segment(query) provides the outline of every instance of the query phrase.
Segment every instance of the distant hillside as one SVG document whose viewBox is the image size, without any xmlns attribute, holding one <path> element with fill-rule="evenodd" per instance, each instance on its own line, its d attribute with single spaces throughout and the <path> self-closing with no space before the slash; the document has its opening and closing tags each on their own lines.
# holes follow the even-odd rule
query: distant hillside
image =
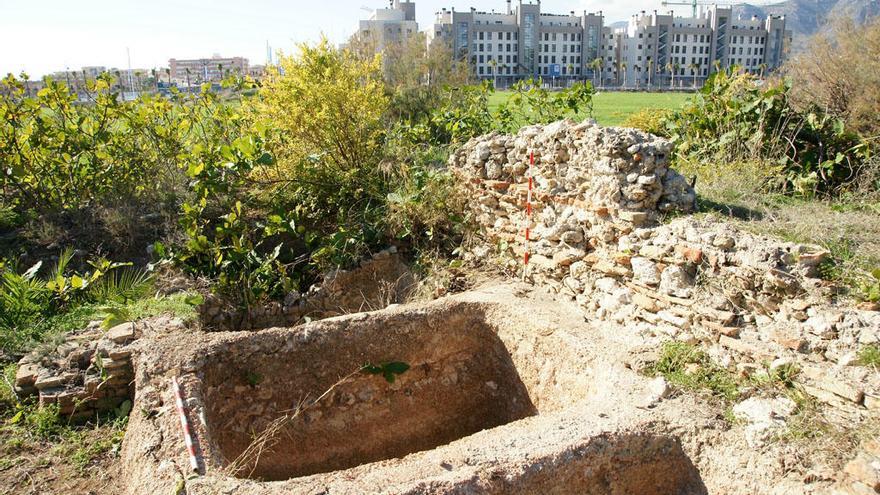
<svg viewBox="0 0 880 495">
<path fill-rule="evenodd" d="M 745 17 L 756 15 L 762 18 L 768 15 L 785 15 L 788 29 L 793 30 L 793 51 L 798 51 L 804 48 L 806 43 L 810 37 L 821 30 L 832 17 L 840 15 L 849 16 L 861 22 L 869 18 L 880 14 L 880 1 L 876 0 L 789 0 L 775 4 L 758 6 L 746 3 L 735 7 L 736 12 Z"/>
</svg>

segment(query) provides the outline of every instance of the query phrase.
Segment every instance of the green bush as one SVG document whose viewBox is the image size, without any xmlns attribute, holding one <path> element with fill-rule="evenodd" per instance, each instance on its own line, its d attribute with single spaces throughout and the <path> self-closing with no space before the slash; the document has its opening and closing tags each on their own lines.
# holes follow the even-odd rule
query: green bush
<svg viewBox="0 0 880 495">
<path fill-rule="evenodd" d="M 413 143 L 437 145 L 460 144 L 474 137 L 496 131 L 508 133 L 516 132 L 522 125 L 545 124 L 580 114 L 592 115 L 592 99 L 595 92 L 590 82 L 577 83 L 568 88 L 553 92 L 543 88 L 543 80 L 530 80 L 517 82 L 512 88 L 513 94 L 494 111 L 489 104 L 489 98 L 496 91 L 489 80 L 477 86 L 463 86 L 445 89 L 435 100 L 432 111 L 401 122 L 397 132 L 404 135 Z"/>
<path fill-rule="evenodd" d="M 880 301 L 880 268 L 876 268 L 871 272 L 870 277 L 866 277 L 866 279 L 860 283 L 859 288 L 860 297 L 863 301 L 876 303 Z"/>
<path fill-rule="evenodd" d="M 53 268 L 43 275 L 40 275 L 43 263 L 39 262 L 21 273 L 14 264 L 9 262 L 0 262 L 0 349 L 14 354 L 24 351 L 48 334 L 53 326 L 50 322 L 55 316 L 85 305 L 103 303 L 110 301 L 125 301 L 145 294 L 149 287 L 150 276 L 141 271 L 130 272 L 129 263 L 114 263 L 104 259 L 90 262 L 91 270 L 76 272 L 70 266 L 74 253 L 70 250 L 64 250 L 60 255 Z"/>
<path fill-rule="evenodd" d="M 867 345 L 861 349 L 858 355 L 858 363 L 863 366 L 868 366 L 876 368 L 880 368 L 880 346 L 876 345 Z"/>
<path fill-rule="evenodd" d="M 807 195 L 836 192 L 856 178 L 861 161 L 870 150 L 856 135 L 847 131 L 843 121 L 824 114 L 817 108 L 801 111 L 795 110 L 789 103 L 789 86 L 782 82 L 766 82 L 761 86 L 750 74 L 738 74 L 737 67 L 711 75 L 702 90 L 681 109 L 671 114 L 666 122 L 667 133 L 676 145 L 675 160 L 709 163 L 766 162 L 777 164 L 782 172 L 767 185 L 773 189 Z"/>
<path fill-rule="evenodd" d="M 270 73 L 256 96 L 239 111 L 228 107 L 215 108 L 210 120 L 240 119 L 248 125 L 192 152 L 187 169 L 193 199 L 184 203 L 181 222 L 186 240 L 178 245 L 157 245 L 157 254 L 171 257 L 188 272 L 215 281 L 215 291 L 241 306 L 250 306 L 263 300 L 281 298 L 289 291 L 307 286 L 322 271 L 351 264 L 383 241 L 385 202 L 391 186 L 379 166 L 384 144 L 383 116 L 387 106 L 377 59 L 364 61 L 323 41 L 315 46 L 301 45 L 297 55 L 280 59 L 281 70 Z"/>
<path fill-rule="evenodd" d="M 176 166 L 176 157 L 182 150 L 178 134 L 187 124 L 185 112 L 173 102 L 157 96 L 146 96 L 134 103 L 123 103 L 111 89 L 114 80 L 105 74 L 92 83 L 91 104 L 77 104 L 77 95 L 70 92 L 66 85 L 48 78 L 35 98 L 24 97 L 24 84 L 11 75 L 0 83 L 0 159 L 7 172 L 0 176 L 0 187 L 8 204 L 19 210 L 33 209 L 43 214 L 79 209 L 100 204 L 128 203 L 139 200 L 157 201 L 179 189 L 181 175 Z"/>
<path fill-rule="evenodd" d="M 668 137 L 668 130 L 666 126 L 666 121 L 672 113 L 672 110 L 645 109 L 628 116 L 623 125 L 623 127 L 635 128 L 662 137 Z"/>
</svg>

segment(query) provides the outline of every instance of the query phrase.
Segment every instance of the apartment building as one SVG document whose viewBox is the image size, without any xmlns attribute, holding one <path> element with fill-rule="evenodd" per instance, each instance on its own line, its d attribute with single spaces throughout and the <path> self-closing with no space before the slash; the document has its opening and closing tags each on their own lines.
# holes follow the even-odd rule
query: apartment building
<svg viewBox="0 0 880 495">
<path fill-rule="evenodd" d="M 248 74 L 249 62 L 247 58 L 237 57 L 225 58 L 216 54 L 210 58 L 196 59 L 169 59 L 169 65 L 172 81 L 179 85 L 194 85 L 209 82 L 220 81 L 230 74 L 237 74 L 244 75 Z"/>
<path fill-rule="evenodd" d="M 604 80 L 626 81 L 626 85 L 667 85 L 671 86 L 700 85 L 717 67 L 726 68 L 735 65 L 750 73 L 758 75 L 774 70 L 782 64 L 791 34 L 785 30 L 785 17 L 773 17 L 763 20 L 753 17 L 749 19 L 735 18 L 732 9 L 712 6 L 702 12 L 695 18 L 676 17 L 671 13 L 663 14 L 642 12 L 632 17 L 625 28 L 604 31 L 603 42 L 606 48 L 603 58 Z"/>
<path fill-rule="evenodd" d="M 393 0 L 389 8 L 382 8 L 373 10 L 371 16 L 367 19 L 360 21 L 358 31 L 354 38 L 363 43 L 368 43 L 377 51 L 383 50 L 387 45 L 400 42 L 418 33 L 418 25 L 416 21 L 415 2 Z"/>
<path fill-rule="evenodd" d="M 542 13 L 540 3 L 508 2 L 503 12 L 456 11 L 444 9 L 437 13 L 435 24 L 427 33 L 428 43 L 447 43 L 459 58 L 470 61 L 475 77 L 494 80 L 501 86 L 524 78 L 541 77 L 546 80 L 590 79 L 604 85 L 645 86 L 700 84 L 717 66 L 725 68 L 736 64 L 756 74 L 777 68 L 783 61 L 790 34 L 786 31 L 784 17 L 765 19 L 734 19 L 730 8 L 711 7 L 694 18 L 675 17 L 671 12 L 665 15 L 641 13 L 633 16 L 623 28 L 606 27 L 603 12 L 558 14 Z"/>
</svg>

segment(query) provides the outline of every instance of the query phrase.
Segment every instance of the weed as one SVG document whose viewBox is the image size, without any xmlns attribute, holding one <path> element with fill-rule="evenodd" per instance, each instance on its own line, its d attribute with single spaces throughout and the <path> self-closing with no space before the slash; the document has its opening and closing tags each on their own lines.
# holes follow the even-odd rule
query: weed
<svg viewBox="0 0 880 495">
<path fill-rule="evenodd" d="M 858 363 L 863 366 L 872 367 L 876 369 L 880 369 L 880 345 L 873 344 L 863 347 L 858 354 Z"/>
<path fill-rule="evenodd" d="M 98 458 L 108 453 L 119 449 L 124 435 L 124 429 L 117 424 L 112 424 L 107 432 L 96 427 L 93 431 L 71 429 L 66 431 L 61 438 L 60 442 L 54 449 L 56 453 L 69 459 L 71 463 L 81 473 Z"/>
<path fill-rule="evenodd" d="M 644 372 L 650 376 L 662 375 L 671 383 L 686 390 L 699 391 L 708 391 L 713 395 L 728 401 L 736 400 L 740 394 L 738 384 L 733 374 L 711 361 L 708 355 L 694 346 L 683 342 L 668 342 L 663 345 L 659 360 L 646 368 Z"/>
<path fill-rule="evenodd" d="M 5 411 L 12 410 L 19 403 L 18 398 L 13 388 L 17 368 L 17 364 L 9 364 L 2 368 L 2 377 L 0 377 L 0 415 L 4 415 Z"/>
<path fill-rule="evenodd" d="M 256 386 L 260 384 L 263 380 L 263 376 L 259 373 L 251 371 L 247 371 L 245 375 L 245 379 L 248 384 L 252 386 Z"/>
<path fill-rule="evenodd" d="M 786 423 L 787 427 L 783 433 L 777 439 L 790 441 L 801 440 L 816 439 L 831 431 L 831 426 L 821 414 L 821 409 L 815 398 L 798 388 L 790 388 L 787 393 L 788 398 L 795 402 L 796 406 L 796 413 Z"/>
<path fill-rule="evenodd" d="M 861 281 L 858 286 L 859 292 L 858 297 L 863 300 L 869 302 L 880 302 L 880 268 L 877 268 L 871 271 L 870 277 L 866 277 L 865 280 Z"/>
<path fill-rule="evenodd" d="M 8 420 L 9 424 L 23 427 L 29 432 L 38 438 L 46 440 L 56 437 L 64 431 L 65 427 L 61 420 L 59 406 L 56 404 L 51 404 L 40 407 L 32 404 L 24 405 L 19 404 L 17 413 Z"/>
</svg>

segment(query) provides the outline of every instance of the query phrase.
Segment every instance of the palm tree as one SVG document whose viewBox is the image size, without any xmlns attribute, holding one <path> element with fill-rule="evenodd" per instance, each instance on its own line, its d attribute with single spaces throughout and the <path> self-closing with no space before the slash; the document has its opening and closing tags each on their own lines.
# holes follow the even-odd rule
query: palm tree
<svg viewBox="0 0 880 495">
<path fill-rule="evenodd" d="M 760 78 L 763 79 L 767 68 L 767 64 L 766 63 L 762 63 L 759 65 L 760 73 Z"/>
<path fill-rule="evenodd" d="M 169 86 L 171 85 L 171 73 L 170 68 L 166 68 L 165 71 L 167 78 Z"/>
<path fill-rule="evenodd" d="M 627 85 L 627 64 L 626 62 L 622 62 L 618 65 L 620 65 L 620 71 L 623 72 L 623 87 L 625 88 Z"/>
<path fill-rule="evenodd" d="M 652 85 L 652 71 L 654 63 L 652 59 L 648 58 L 647 63 L 648 83 L 649 89 Z"/>
<path fill-rule="evenodd" d="M 155 88 L 158 93 L 159 90 L 159 83 L 157 75 L 157 72 L 155 68 L 151 68 L 151 76 L 155 85 Z"/>
<path fill-rule="evenodd" d="M 670 60 L 664 67 L 669 73 L 671 78 L 670 87 L 671 89 L 674 88 L 674 66 L 672 62 Z"/>
<path fill-rule="evenodd" d="M 593 72 L 594 80 L 597 80 L 597 86 L 601 86 L 602 75 L 603 63 L 603 59 L 598 57 L 592 61 L 589 66 Z"/>
<path fill-rule="evenodd" d="M 186 75 L 187 88 L 191 87 L 190 86 L 190 74 L 191 72 L 189 68 L 187 68 L 185 69 Z"/>
<path fill-rule="evenodd" d="M 493 84 L 497 89 L 497 60 L 493 59 L 488 62 L 491 72 L 493 75 L 494 80 Z"/>
<path fill-rule="evenodd" d="M 692 63 L 688 65 L 692 75 L 692 85 L 695 90 L 696 88 L 696 71 L 699 67 L 696 63 Z"/>
<path fill-rule="evenodd" d="M 574 76 L 574 68 L 573 64 L 569 63 L 567 66 L 567 68 L 569 79 L 572 79 Z"/>
</svg>

